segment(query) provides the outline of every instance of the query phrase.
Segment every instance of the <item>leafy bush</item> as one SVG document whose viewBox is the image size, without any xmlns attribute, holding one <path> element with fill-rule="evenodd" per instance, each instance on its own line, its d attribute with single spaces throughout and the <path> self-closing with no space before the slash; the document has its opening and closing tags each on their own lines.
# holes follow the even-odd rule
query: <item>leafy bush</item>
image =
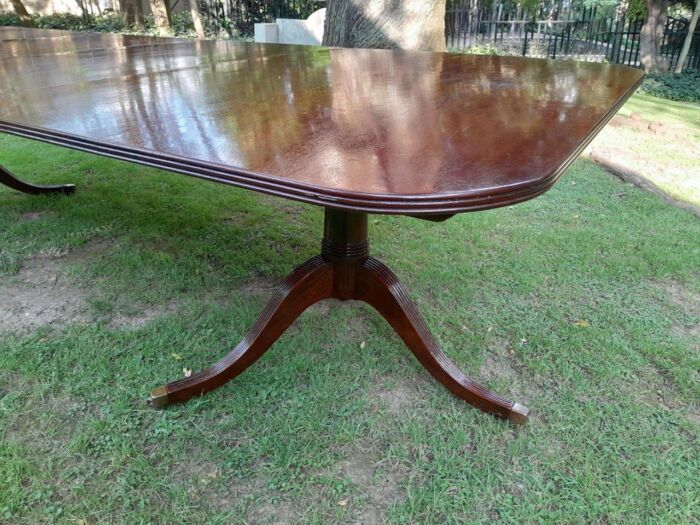
<svg viewBox="0 0 700 525">
<path fill-rule="evenodd" d="M 658 97 L 671 100 L 689 102 L 700 102 L 700 71 L 692 70 L 687 70 L 680 74 L 675 74 L 669 73 L 658 75 L 651 75 L 647 76 L 639 92 L 641 92 Z"/>
<path fill-rule="evenodd" d="M 520 52 L 514 52 L 513 50 L 506 47 L 497 47 L 488 43 L 482 43 L 484 44 L 479 44 L 465 48 L 448 48 L 447 51 L 451 53 L 455 53 L 479 55 L 506 56 L 521 56 Z"/>
<path fill-rule="evenodd" d="M 188 37 L 194 38 L 196 34 L 190 12 L 182 12 L 173 14 L 171 18 L 173 34 L 177 36 Z"/>
<path fill-rule="evenodd" d="M 58 13 L 44 16 L 33 16 L 34 25 L 38 28 L 67 30 L 86 30 L 90 29 L 90 20 L 68 13 Z"/>
<path fill-rule="evenodd" d="M 20 21 L 15 13 L 5 12 L 0 12 L 0 26 L 20 26 Z"/>
<path fill-rule="evenodd" d="M 472 46 L 463 51 L 467 54 L 490 55 L 497 55 L 501 54 L 497 48 L 487 43 L 483 44 Z"/>
<path fill-rule="evenodd" d="M 78 16 L 68 13 L 60 13 L 42 16 L 36 15 L 32 16 L 35 27 L 49 29 L 105 32 L 118 33 L 136 33 L 135 28 L 124 24 L 120 15 L 112 13 L 96 16 L 91 15 L 87 17 Z M 191 17 L 188 11 L 172 15 L 172 28 L 175 36 L 184 37 L 195 37 L 195 32 Z M 13 13 L 0 13 L 0 26 L 17 26 L 21 25 L 18 17 Z M 144 21 L 146 34 L 155 33 L 154 21 L 152 16 L 146 16 Z"/>
<path fill-rule="evenodd" d="M 129 29 L 124 23 L 120 15 L 112 13 L 110 14 L 97 17 L 91 17 L 89 27 L 88 29 L 92 31 L 105 32 L 120 32 Z"/>
</svg>

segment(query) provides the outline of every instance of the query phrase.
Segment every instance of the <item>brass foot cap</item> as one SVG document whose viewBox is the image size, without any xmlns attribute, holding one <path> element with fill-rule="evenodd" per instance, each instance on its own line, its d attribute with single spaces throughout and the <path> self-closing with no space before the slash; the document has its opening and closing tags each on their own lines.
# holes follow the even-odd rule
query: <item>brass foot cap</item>
<svg viewBox="0 0 700 525">
<path fill-rule="evenodd" d="M 168 405 L 168 394 L 164 385 L 155 389 L 151 392 L 149 400 L 147 401 L 148 405 L 155 409 L 162 408 Z"/>
<path fill-rule="evenodd" d="M 515 424 L 520 425 L 525 425 L 528 421 L 529 409 L 519 403 L 514 403 L 509 416 L 509 420 Z"/>
</svg>

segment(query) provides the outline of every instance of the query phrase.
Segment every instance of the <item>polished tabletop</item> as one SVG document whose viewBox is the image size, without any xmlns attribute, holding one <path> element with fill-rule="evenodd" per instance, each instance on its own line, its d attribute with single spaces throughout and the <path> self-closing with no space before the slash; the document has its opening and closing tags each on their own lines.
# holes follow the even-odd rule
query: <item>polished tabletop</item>
<svg viewBox="0 0 700 525">
<path fill-rule="evenodd" d="M 495 207 L 527 200 L 547 190 L 636 88 L 643 76 L 639 70 L 614 65 L 508 57 L 209 41 L 0 27 L 0 131 L 10 133 L 328 207 L 375 213 L 438 215 Z"/>
</svg>

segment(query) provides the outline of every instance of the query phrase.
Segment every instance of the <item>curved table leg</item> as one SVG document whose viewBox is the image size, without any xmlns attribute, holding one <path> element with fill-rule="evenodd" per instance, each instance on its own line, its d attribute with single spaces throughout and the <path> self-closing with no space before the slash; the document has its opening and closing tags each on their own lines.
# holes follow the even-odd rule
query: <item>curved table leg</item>
<svg viewBox="0 0 700 525">
<path fill-rule="evenodd" d="M 154 390 L 151 394 L 150 405 L 160 407 L 206 393 L 222 385 L 242 372 L 262 355 L 306 308 L 321 300 L 329 298 L 361 300 L 375 308 L 391 325 L 425 368 L 452 393 L 480 409 L 519 424 L 527 422 L 528 408 L 494 394 L 468 377 L 457 368 L 442 351 L 398 279 L 385 265 L 369 256 L 369 246 L 366 235 L 367 215 L 326 209 L 322 255 L 312 258 L 297 268 L 281 285 L 255 324 L 240 343 L 227 355 L 213 366 L 188 378 L 173 382 Z"/>
<path fill-rule="evenodd" d="M 409 298 L 406 290 L 395 275 L 384 264 L 370 257 L 358 263 L 356 279 L 356 289 L 355 298 L 371 305 L 386 319 L 430 374 L 454 394 L 482 410 L 494 414 L 518 424 L 526 424 L 528 417 L 528 410 L 525 406 L 508 400 L 491 392 L 462 373 L 452 361 L 444 354 L 412 302 Z"/>
<path fill-rule="evenodd" d="M 7 169 L 0 165 L 0 183 L 21 192 L 34 195 L 60 193 L 68 195 L 75 192 L 75 186 L 72 184 L 56 185 L 38 185 L 25 182 L 17 178 L 7 170 Z"/>
<path fill-rule="evenodd" d="M 290 274 L 278 289 L 259 318 L 243 339 L 229 354 L 207 369 L 182 380 L 169 383 L 152 391 L 149 403 L 155 407 L 162 407 L 172 403 L 184 401 L 194 396 L 201 395 L 218 387 L 237 376 L 264 354 L 301 313 L 314 303 L 332 297 L 333 281 L 332 264 L 317 256 L 307 261 Z"/>
</svg>

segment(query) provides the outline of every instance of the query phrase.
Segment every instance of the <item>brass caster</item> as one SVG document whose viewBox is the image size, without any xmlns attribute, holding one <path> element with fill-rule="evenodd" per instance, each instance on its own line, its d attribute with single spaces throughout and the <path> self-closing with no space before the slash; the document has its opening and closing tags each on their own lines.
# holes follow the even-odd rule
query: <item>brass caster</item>
<svg viewBox="0 0 700 525">
<path fill-rule="evenodd" d="M 165 386 L 161 386 L 151 391 L 150 397 L 147 402 L 149 406 L 155 409 L 160 409 L 166 407 L 169 403 L 168 398 L 168 394 Z"/>
<path fill-rule="evenodd" d="M 519 403 L 514 403 L 511 409 L 511 412 L 509 416 L 509 420 L 513 423 L 519 425 L 525 425 L 528 421 L 529 409 L 523 405 Z"/>
</svg>

